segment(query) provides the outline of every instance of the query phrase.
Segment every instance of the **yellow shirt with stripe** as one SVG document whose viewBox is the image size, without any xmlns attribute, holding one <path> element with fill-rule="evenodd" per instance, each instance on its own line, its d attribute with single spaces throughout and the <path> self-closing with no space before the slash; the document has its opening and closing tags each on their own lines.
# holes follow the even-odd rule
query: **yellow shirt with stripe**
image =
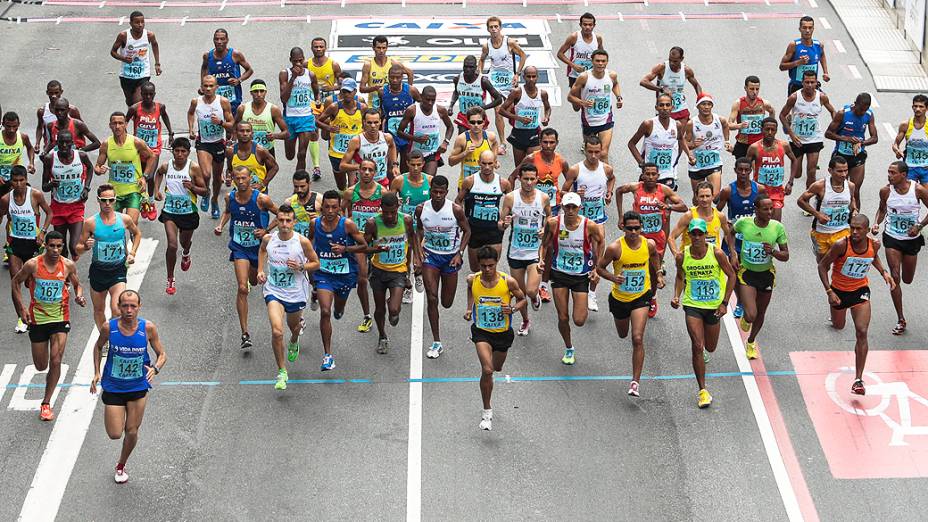
<svg viewBox="0 0 928 522">
<path fill-rule="evenodd" d="M 253 142 L 249 156 L 245 159 L 241 159 L 238 153 L 240 150 L 236 144 L 233 148 L 232 165 L 233 169 L 239 166 L 244 166 L 250 171 L 252 178 L 252 183 L 260 182 L 263 183 L 267 174 L 267 170 L 265 166 L 259 162 L 256 156 L 256 150 L 257 146 Z"/>
<path fill-rule="evenodd" d="M 387 83 L 389 70 L 392 66 L 394 62 L 389 56 L 386 60 L 385 65 L 378 65 L 375 59 L 371 58 L 370 62 L 369 85 L 379 88 L 374 92 L 368 93 L 368 106 L 380 109 L 380 92 Z"/>
<path fill-rule="evenodd" d="M 722 241 L 722 230 L 721 225 L 720 212 L 713 207 L 712 210 L 712 219 L 707 221 L 707 228 L 706 241 L 711 246 L 721 247 Z M 688 233 L 684 232 L 682 236 L 684 248 L 690 246 L 691 242 Z M 692 219 L 703 219 L 699 215 L 696 207 L 691 207 L 690 211 Z"/>
<path fill-rule="evenodd" d="M 333 65 L 333 60 L 327 56 L 325 62 L 320 66 L 315 65 L 312 59 L 307 60 L 306 66 L 315 76 L 320 89 L 331 90 L 336 86 L 336 80 Z"/>
<path fill-rule="evenodd" d="M 22 164 L 22 156 L 25 151 L 25 147 L 23 141 L 22 134 L 17 131 L 15 142 L 11 145 L 6 143 L 4 139 L 0 136 L 0 182 L 9 182 L 12 166 Z"/>
<path fill-rule="evenodd" d="M 135 137 L 127 135 L 122 146 L 116 143 L 114 136 L 110 136 L 107 140 L 107 158 L 109 169 L 109 182 L 114 187 L 117 197 L 124 196 L 134 193 L 142 193 L 137 181 L 142 178 L 143 173 L 141 163 L 141 158 L 135 144 Z"/>
<path fill-rule="evenodd" d="M 371 262 L 374 266 L 385 271 L 407 273 L 407 258 L 408 254 L 407 235 L 404 213 L 398 213 L 397 223 L 391 227 L 386 225 L 381 214 L 374 217 L 376 245 L 384 245 L 388 247 L 386 251 L 373 254 Z"/>
<path fill-rule="evenodd" d="M 622 284 L 613 284 L 611 295 L 619 302 L 632 302 L 649 292 L 651 288 L 650 269 L 649 265 L 650 255 L 647 240 L 642 237 L 638 249 L 632 249 L 628 244 L 624 236 L 620 240 L 622 250 L 620 258 L 613 261 L 612 266 L 614 274 L 624 276 L 625 280 Z"/>
<path fill-rule="evenodd" d="M 348 141 L 355 136 L 359 135 L 362 130 L 362 112 L 358 105 L 353 114 L 347 113 L 344 108 L 340 107 L 332 121 L 332 125 L 337 131 L 330 136 L 329 143 L 329 155 L 334 158 L 343 158 L 347 147 Z M 342 150 L 336 150 L 337 147 Z"/>
<path fill-rule="evenodd" d="M 511 295 L 506 279 L 507 275 L 498 271 L 498 281 L 494 287 L 486 288 L 482 283 L 480 273 L 476 274 L 471 285 L 471 290 L 474 300 L 473 321 L 477 328 L 488 332 L 497 333 L 507 332 L 510 328 L 510 315 L 502 313 L 502 307 L 510 305 Z"/>
</svg>

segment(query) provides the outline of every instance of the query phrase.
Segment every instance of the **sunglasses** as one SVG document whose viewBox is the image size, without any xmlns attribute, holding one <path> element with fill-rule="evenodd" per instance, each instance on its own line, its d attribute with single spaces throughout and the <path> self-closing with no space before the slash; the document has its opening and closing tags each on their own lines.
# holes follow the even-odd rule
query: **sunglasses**
<svg viewBox="0 0 928 522">
<path fill-rule="evenodd" d="M 106 203 L 111 204 L 115 203 L 116 199 L 117 198 L 98 198 L 98 201 L 101 203 Z"/>
<path fill-rule="evenodd" d="M 626 226 L 623 228 L 627 231 L 637 231 L 641 230 L 642 227 L 640 226 Z"/>
<path fill-rule="evenodd" d="M 479 125 L 483 124 L 483 120 L 469 120 L 469 123 L 473 125 Z"/>
</svg>

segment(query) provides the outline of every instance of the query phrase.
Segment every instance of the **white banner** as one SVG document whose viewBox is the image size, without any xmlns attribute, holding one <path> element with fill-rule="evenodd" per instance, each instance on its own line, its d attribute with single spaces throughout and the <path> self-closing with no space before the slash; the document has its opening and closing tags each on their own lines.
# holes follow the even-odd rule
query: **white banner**
<svg viewBox="0 0 928 522">
<path fill-rule="evenodd" d="M 913 42 L 919 51 L 923 51 L 924 43 L 926 17 L 925 0 L 907 0 L 905 7 L 905 29 L 907 37 Z"/>
</svg>

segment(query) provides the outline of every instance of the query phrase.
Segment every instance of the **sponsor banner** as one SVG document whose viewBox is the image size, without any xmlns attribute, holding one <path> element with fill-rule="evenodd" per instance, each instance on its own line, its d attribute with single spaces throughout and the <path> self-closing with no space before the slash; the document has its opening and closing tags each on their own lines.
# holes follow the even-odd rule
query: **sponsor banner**
<svg viewBox="0 0 928 522">
<path fill-rule="evenodd" d="M 338 34 L 332 36 L 332 49 L 351 49 L 370 50 L 375 36 L 382 35 L 388 39 L 388 44 L 391 51 L 395 50 L 452 48 L 461 49 L 473 49 L 475 53 L 479 54 L 481 48 L 489 39 L 489 35 L 464 35 L 449 33 L 397 34 L 389 32 L 378 33 L 372 32 L 364 34 Z M 509 38 L 516 41 L 523 50 L 551 50 L 551 45 L 546 35 L 540 34 L 511 35 Z"/>
<path fill-rule="evenodd" d="M 370 19 L 340 19 L 333 22 L 332 27 L 332 42 L 337 41 L 335 35 L 358 34 L 362 35 L 375 34 L 401 34 L 405 35 L 420 34 L 441 34 L 461 36 L 487 36 L 486 18 L 454 18 L 438 19 L 432 18 L 386 19 L 372 18 Z M 504 21 L 502 27 L 503 34 L 511 36 L 522 35 L 548 35 L 551 31 L 546 20 L 537 20 L 513 19 Z"/>
<path fill-rule="evenodd" d="M 460 70 L 466 57 L 472 55 L 479 59 L 479 52 L 473 53 L 456 50 L 430 50 L 426 52 L 413 53 L 409 52 L 399 53 L 388 52 L 389 57 L 407 64 L 414 70 L 423 69 L 448 69 L 449 65 Z M 331 58 L 340 64 L 343 70 L 352 70 L 356 68 L 360 70 L 364 62 L 369 61 L 374 54 L 370 49 L 363 52 L 355 52 L 335 51 L 328 53 Z M 558 69 L 559 66 L 550 52 L 527 52 L 527 64 L 532 65 L 540 69 Z"/>
</svg>

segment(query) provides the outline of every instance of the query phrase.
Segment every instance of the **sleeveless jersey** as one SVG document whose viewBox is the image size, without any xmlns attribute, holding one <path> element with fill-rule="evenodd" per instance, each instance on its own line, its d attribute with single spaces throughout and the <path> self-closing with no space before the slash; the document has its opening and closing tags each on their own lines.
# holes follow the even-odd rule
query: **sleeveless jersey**
<svg viewBox="0 0 928 522">
<path fill-rule="evenodd" d="M 331 137 L 329 141 L 329 155 L 334 158 L 343 158 L 347 150 L 350 140 L 362 132 L 362 112 L 357 104 L 352 114 L 346 111 L 344 105 L 339 100 L 338 105 L 338 109 L 331 125 L 337 130 Z"/>
<path fill-rule="evenodd" d="M 267 102 L 261 113 L 255 113 L 253 106 L 254 102 L 245 102 L 241 121 L 246 122 L 252 125 L 253 133 L 253 141 L 259 145 L 270 151 L 274 148 L 274 140 L 269 139 L 268 135 L 274 132 L 275 124 L 272 114 L 273 104 Z"/>
<path fill-rule="evenodd" d="M 251 198 L 244 204 L 238 202 L 235 198 L 237 190 L 233 189 L 228 196 L 228 208 L 231 216 L 230 223 L 230 239 L 228 246 L 230 250 L 237 252 L 257 254 L 261 240 L 255 236 L 256 229 L 265 229 L 269 221 L 268 211 L 260 209 L 258 205 L 259 192 L 253 189 Z"/>
<path fill-rule="evenodd" d="M 464 78 L 463 71 L 458 77 L 456 88 L 458 95 L 458 111 L 466 116 L 467 111 L 473 107 L 482 106 L 486 95 L 482 83 L 482 74 L 477 74 L 476 79 L 472 82 L 467 82 Z"/>
<path fill-rule="evenodd" d="M 808 56 L 809 60 L 807 64 L 801 64 L 796 67 L 789 70 L 790 84 L 801 84 L 805 71 L 808 70 L 815 71 L 818 77 L 819 64 L 823 51 L 823 45 L 816 39 L 812 39 L 812 45 L 805 45 L 802 41 L 802 37 L 794 39 L 795 47 L 791 61 L 799 60 L 803 56 Z"/>
<path fill-rule="evenodd" d="M 847 238 L 845 251 L 833 262 L 831 285 L 834 289 L 845 292 L 852 292 L 868 286 L 869 282 L 867 274 L 876 256 L 872 238 L 866 238 L 867 246 L 864 252 L 859 253 L 854 250 L 851 240 Z"/>
<path fill-rule="evenodd" d="M 314 99 L 314 94 L 312 88 L 312 83 L 309 70 L 307 68 L 302 75 L 294 80 L 287 102 L 284 109 L 284 115 L 291 117 L 298 117 L 313 116 L 312 105 Z M 287 70 L 288 82 L 292 76 L 292 72 L 289 68 Z"/>
<path fill-rule="evenodd" d="M 132 35 L 131 29 L 125 30 L 126 42 L 123 47 L 119 49 L 119 54 L 124 57 L 131 58 L 133 62 L 129 63 L 123 62 L 119 76 L 127 79 L 136 80 L 151 77 L 151 66 L 149 54 L 151 50 L 148 30 L 143 30 L 142 36 L 137 39 Z"/>
<path fill-rule="evenodd" d="M 686 101 L 685 88 L 686 82 L 685 63 L 681 62 L 679 71 L 672 71 L 669 61 L 665 61 L 665 65 L 663 74 L 658 80 L 658 86 L 663 88 L 666 87 L 671 91 L 672 103 L 672 113 L 677 113 L 688 109 Z"/>
<path fill-rule="evenodd" d="M 507 256 L 512 259 L 527 261 L 537 260 L 541 239 L 540 234 L 543 230 L 545 217 L 541 191 L 535 190 L 532 202 L 527 203 L 523 200 L 521 192 L 513 192 L 512 220 L 509 246 Z"/>
<path fill-rule="evenodd" d="M 482 283 L 480 273 L 476 274 L 471 285 L 471 294 L 474 300 L 472 312 L 473 324 L 479 329 L 487 332 L 502 333 L 510 330 L 511 314 L 507 314 L 502 311 L 502 307 L 510 305 L 511 297 L 505 273 L 497 272 L 498 281 L 493 287 L 488 288 Z"/>
<path fill-rule="evenodd" d="M 162 149 L 162 137 L 161 116 L 162 104 L 155 102 L 151 111 L 146 111 L 141 103 L 139 104 L 136 111 L 136 118 L 134 118 L 134 135 L 146 143 L 156 157 L 159 155 Z"/>
<path fill-rule="evenodd" d="M 69 321 L 69 287 L 67 280 L 64 260 L 60 258 L 52 271 L 47 268 L 43 257 L 38 258 L 35 273 L 29 280 L 28 287 L 31 298 L 29 310 L 29 323 L 35 325 Z"/>
<path fill-rule="evenodd" d="M 424 239 L 423 247 L 426 251 L 441 255 L 455 254 L 459 251 L 461 236 L 461 231 L 453 211 L 453 203 L 446 199 L 441 209 L 435 210 L 431 201 L 423 202 L 420 217 L 423 228 Z"/>
<path fill-rule="evenodd" d="M 358 269 L 354 254 L 347 252 L 337 254 L 332 251 L 331 244 L 340 244 L 349 247 L 355 245 L 355 241 L 346 231 L 346 217 L 340 216 L 335 228 L 331 232 L 323 229 L 321 217 L 316 218 L 314 225 L 313 245 L 320 261 L 320 272 L 333 275 L 343 275 L 356 273 Z"/>
<path fill-rule="evenodd" d="M 74 142 L 74 148 L 80 149 L 86 145 L 86 141 L 85 137 L 77 132 L 77 130 L 74 118 L 68 117 L 67 129 L 72 135 Z M 49 140 L 52 144 L 56 143 L 59 130 L 59 124 L 56 118 L 52 121 L 49 134 L 50 140 Z"/>
<path fill-rule="evenodd" d="M 633 209 L 641 216 L 642 235 L 650 239 L 654 239 L 658 246 L 662 251 L 662 246 L 666 240 L 663 228 L 665 214 L 662 205 L 666 203 L 666 197 L 660 184 L 657 184 L 654 192 L 646 192 L 642 181 L 634 193 Z"/>
<path fill-rule="evenodd" d="M 901 241 L 916 240 L 919 236 L 912 237 L 908 236 L 908 230 L 920 221 L 921 205 L 916 194 L 916 181 L 909 181 L 909 190 L 904 194 L 900 194 L 896 191 L 894 186 L 890 185 L 890 189 L 886 204 L 887 212 L 884 233 L 893 238 Z"/>
<path fill-rule="evenodd" d="M 644 137 L 644 143 L 643 156 L 646 162 L 655 163 L 658 167 L 659 179 L 677 179 L 676 167 L 679 156 L 678 128 L 676 122 L 671 119 L 666 129 L 661 123 L 659 117 L 655 116 L 652 120 L 652 130 L 649 135 Z"/>
<path fill-rule="evenodd" d="M 408 251 L 406 226 L 403 213 L 398 213 L 397 222 L 391 227 L 386 225 L 381 214 L 374 216 L 376 244 L 388 247 L 386 251 L 375 253 L 371 258 L 372 265 L 384 271 L 407 273 L 407 259 Z"/>
<path fill-rule="evenodd" d="M 323 86 L 330 90 L 334 88 L 336 84 L 336 80 L 333 65 L 333 60 L 326 56 L 323 64 L 318 66 L 314 64 L 312 57 L 308 61 L 307 59 L 306 67 L 317 78 L 317 83 L 321 89 Z"/>
<path fill-rule="evenodd" d="M 607 181 L 603 162 L 599 161 L 595 170 L 590 170 L 586 165 L 585 160 L 577 164 L 579 173 L 574 183 L 575 190 L 584 190 L 582 205 L 580 213 L 597 224 L 606 222 L 607 218 L 605 206 L 605 200 Z"/>
<path fill-rule="evenodd" d="M 740 129 L 735 139 L 739 143 L 752 144 L 762 139 L 762 127 L 761 122 L 767 116 L 764 107 L 765 103 L 763 99 L 758 96 L 753 103 L 750 104 L 746 96 L 739 97 L 738 123 L 748 123 L 747 127 Z"/>
<path fill-rule="evenodd" d="M 441 139 L 439 133 L 442 121 L 439 115 L 437 106 L 433 106 L 431 114 L 425 114 L 421 105 L 417 103 L 414 118 L 412 122 L 412 128 L 410 133 L 415 137 L 426 136 L 428 139 L 426 143 L 413 142 L 412 146 L 414 150 L 420 150 L 427 159 L 438 150 Z"/>
<path fill-rule="evenodd" d="M 370 59 L 369 85 L 379 89 L 368 94 L 368 105 L 373 108 L 377 109 L 381 109 L 381 100 L 379 95 L 381 90 L 387 83 L 389 70 L 394 63 L 392 59 L 387 57 L 385 65 L 379 65 L 374 58 Z"/>
<path fill-rule="evenodd" d="M 560 178 L 563 173 L 562 168 L 563 160 L 559 153 L 555 153 L 552 163 L 547 163 L 543 158 L 540 151 L 532 153 L 532 163 L 537 168 L 538 178 L 536 188 L 548 195 L 552 207 L 559 205 L 561 196 L 560 189 Z"/>
<path fill-rule="evenodd" d="M 127 135 L 122 145 L 117 144 L 114 137 L 110 136 L 107 140 L 107 159 L 109 167 L 109 183 L 113 185 L 117 196 L 123 196 L 134 193 L 142 192 L 138 185 L 138 181 L 143 175 L 140 154 L 136 148 L 133 136 Z"/>
<path fill-rule="evenodd" d="M 407 108 L 415 102 L 410 93 L 410 86 L 404 82 L 399 93 L 393 93 L 390 89 L 390 85 L 385 85 L 381 94 L 381 110 L 384 116 L 383 126 L 382 130 L 389 133 L 393 136 L 396 147 L 400 149 L 408 145 L 408 142 L 398 136 L 397 130 Z"/>
<path fill-rule="evenodd" d="M 95 227 L 93 235 L 95 242 L 93 248 L 91 265 L 110 269 L 125 265 L 127 258 L 127 239 L 125 226 L 122 213 L 116 212 L 114 222 L 111 226 L 104 223 L 99 213 L 95 217 Z"/>
<path fill-rule="evenodd" d="M 712 218 L 709 220 L 705 220 L 707 224 L 706 242 L 711 247 L 720 247 L 722 242 L 722 233 L 720 216 L 720 212 L 712 206 Z M 685 233 L 682 236 L 682 243 L 685 248 L 691 245 L 689 234 Z M 702 219 L 696 207 L 691 207 L 690 211 L 692 219 Z"/>
<path fill-rule="evenodd" d="M 430 200 L 430 184 L 428 176 L 423 173 L 421 185 L 417 187 L 412 185 L 409 180 L 408 174 L 403 176 L 403 184 L 399 192 L 399 196 L 401 203 L 401 211 L 406 214 L 413 216 L 418 205 Z M 413 224 L 415 227 L 415 220 Z"/>
<path fill-rule="evenodd" d="M 801 144 L 814 143 L 821 143 L 824 139 L 824 134 L 821 126 L 819 120 L 823 107 L 820 100 L 821 92 L 816 90 L 811 101 L 806 100 L 801 90 L 796 93 L 796 101 L 791 112 L 791 127 L 793 131 L 797 136 Z"/>
<path fill-rule="evenodd" d="M 529 96 L 524 85 L 521 90 L 521 95 L 514 107 L 515 114 L 520 117 L 526 117 L 531 120 L 529 124 L 522 123 L 519 119 L 513 122 L 514 129 L 533 130 L 540 130 L 543 113 L 543 102 L 540 88 L 536 88 L 536 93 L 534 98 Z"/>
<path fill-rule="evenodd" d="M 118 329 L 119 318 L 108 320 L 109 334 L 109 346 L 107 358 L 101 376 L 101 386 L 104 391 L 111 393 L 128 393 L 148 390 L 151 386 L 147 379 L 147 366 L 152 365 L 148 349 L 148 341 L 146 329 L 146 320 L 139 318 L 136 330 L 130 335 L 125 335 Z"/>
<path fill-rule="evenodd" d="M 32 204 L 32 187 L 27 186 L 22 204 L 17 203 L 14 191 L 10 193 L 8 209 L 9 224 L 8 233 L 9 237 L 19 239 L 34 240 L 37 238 L 38 224 L 38 216 Z"/>
<path fill-rule="evenodd" d="M 703 143 L 693 149 L 693 153 L 696 159 L 696 164 L 688 166 L 688 170 L 691 172 L 706 170 L 720 170 L 722 166 L 721 152 L 725 150 L 724 148 L 725 142 L 723 135 L 721 122 L 719 116 L 713 113 L 712 120 L 709 124 L 703 124 L 699 116 L 692 119 L 693 125 L 693 134 L 696 139 L 703 138 Z"/>
<path fill-rule="evenodd" d="M 378 130 L 378 135 L 376 141 L 369 142 L 363 131 L 359 136 L 358 162 L 366 159 L 375 161 L 376 167 L 376 171 L 374 175 L 374 181 L 379 184 L 384 185 L 389 183 L 388 178 L 388 157 L 389 147 L 384 132 Z"/>
<path fill-rule="evenodd" d="M 487 57 L 490 61 L 489 76 L 491 83 L 504 97 L 511 91 L 515 68 L 515 63 L 514 56 L 509 47 L 509 38 L 504 36 L 501 46 L 497 48 L 493 44 L 491 39 L 487 39 L 487 46 L 488 52 Z"/>
<path fill-rule="evenodd" d="M 837 131 L 838 136 L 858 137 L 863 140 L 869 125 L 873 118 L 872 110 L 868 109 L 864 114 L 859 116 L 854 113 L 850 104 L 844 106 L 843 118 L 842 122 Z M 836 141 L 836 146 L 835 151 L 846 156 L 854 156 L 853 144 L 845 141 Z M 861 145 L 858 152 L 864 152 L 865 148 Z"/>
<path fill-rule="evenodd" d="M 813 228 L 816 232 L 823 233 L 834 233 L 849 229 L 851 194 L 847 181 L 844 181 L 842 192 L 836 192 L 832 186 L 830 179 L 826 179 L 824 185 L 824 197 L 819 199 L 817 205 L 819 210 L 830 218 L 827 224 L 823 224 L 813 217 Z"/>
<path fill-rule="evenodd" d="M 320 195 L 315 192 L 309 192 L 309 201 L 305 204 L 300 203 L 299 198 L 296 194 L 291 195 L 287 201 L 294 210 L 296 220 L 294 226 L 294 231 L 304 236 L 308 237 L 309 223 L 319 215 L 318 206 L 320 202 Z"/>
<path fill-rule="evenodd" d="M 758 149 L 758 156 L 755 161 L 754 181 L 762 185 L 774 188 L 782 187 L 786 184 L 784 154 L 784 148 L 783 143 L 778 140 L 774 151 L 769 151 L 761 144 Z"/>
<path fill-rule="evenodd" d="M 465 155 L 461 163 L 461 174 L 458 181 L 458 189 L 462 186 L 463 181 L 466 177 L 479 174 L 480 170 L 479 165 L 479 158 L 483 151 L 490 150 L 490 144 L 487 132 L 483 131 L 480 145 L 475 145 L 475 150 L 471 153 Z M 470 132 L 465 133 L 465 145 L 464 149 L 466 150 L 468 145 L 473 142 Z"/>
<path fill-rule="evenodd" d="M 636 300 L 651 290 L 650 269 L 649 265 L 650 255 L 646 238 L 641 238 L 639 248 L 633 249 L 629 246 L 624 235 L 620 240 L 622 250 L 620 258 L 613 261 L 612 266 L 614 274 L 623 276 L 624 280 L 621 284 L 613 283 L 611 296 L 618 301 L 627 303 Z"/>
<path fill-rule="evenodd" d="M 6 144 L 5 138 L 0 137 L 0 183 L 9 183 L 12 169 L 13 165 L 21 165 L 22 159 L 25 148 L 23 141 L 22 134 L 18 131 L 13 144 Z"/>
<path fill-rule="evenodd" d="M 593 101 L 593 107 L 583 107 L 581 114 L 582 125 L 589 127 L 595 127 L 604 125 L 613 121 L 613 83 L 610 75 L 610 71 L 606 70 L 602 78 L 597 78 L 592 72 L 588 72 L 586 82 L 581 93 L 581 99 Z"/>
<path fill-rule="evenodd" d="M 474 183 L 464 200 L 464 210 L 472 230 L 498 230 L 499 210 L 500 199 L 503 195 L 499 175 L 494 172 L 491 182 L 484 181 L 480 175 L 473 176 Z"/>
<path fill-rule="evenodd" d="M 579 215 L 579 222 L 575 230 L 569 230 L 564 221 L 564 214 L 558 216 L 558 233 L 554 240 L 553 262 L 552 269 L 562 273 L 575 276 L 588 274 L 593 269 L 592 256 L 592 245 L 587 233 L 587 218 Z"/>
<path fill-rule="evenodd" d="M 266 166 L 258 161 L 257 154 L 257 144 L 252 142 L 248 156 L 243 160 L 238 153 L 240 149 L 237 142 L 233 147 L 233 153 L 231 158 L 231 162 L 233 169 L 237 167 L 242 166 L 248 169 L 251 175 L 251 184 L 263 183 L 267 174 L 267 170 Z"/>
<path fill-rule="evenodd" d="M 681 302 L 685 306 L 710 310 L 717 309 L 724 299 L 724 286 L 727 278 L 722 271 L 713 249 L 712 245 L 708 245 L 707 251 L 703 257 L 698 259 L 693 257 L 689 246 L 684 248 L 684 257 L 683 266 L 685 285 Z"/>
<path fill-rule="evenodd" d="M 284 240 L 279 237 L 279 231 L 273 231 L 267 247 L 266 274 L 267 280 L 263 286 L 263 293 L 265 297 L 272 296 L 285 303 L 306 303 L 309 291 L 308 279 L 302 271 L 292 269 L 288 267 L 288 260 L 293 260 L 304 265 L 307 259 L 302 247 L 299 234 L 292 234 L 289 240 Z"/>
<path fill-rule="evenodd" d="M 906 142 L 905 153 L 905 162 L 909 168 L 924 168 L 928 167 L 928 133 L 926 133 L 925 123 L 919 128 L 915 128 L 914 117 L 908 120 L 908 126 L 905 135 Z"/>
<path fill-rule="evenodd" d="M 63 162 L 60 158 L 58 152 L 52 152 L 52 167 L 51 169 L 52 179 L 58 182 L 58 186 L 52 190 L 51 194 L 52 204 L 71 204 L 80 202 L 86 178 L 85 168 L 77 151 L 72 151 L 72 160 L 68 163 Z"/>
<path fill-rule="evenodd" d="M 184 181 L 192 181 L 189 172 L 191 162 L 189 158 L 179 170 L 175 168 L 173 159 L 167 165 L 167 170 L 165 176 L 165 197 L 162 212 L 174 215 L 186 215 L 196 213 L 196 203 L 197 199 L 195 194 L 184 187 Z"/>
<path fill-rule="evenodd" d="M 222 121 L 225 117 L 219 96 L 215 96 L 212 102 L 206 102 L 203 96 L 198 96 L 195 112 L 198 128 L 198 134 L 197 141 L 201 143 L 216 143 L 223 142 L 225 138 L 225 130 L 222 123 L 213 123 L 211 118 L 213 114 Z"/>
<path fill-rule="evenodd" d="M 586 42 L 583 37 L 581 31 L 576 31 L 576 41 L 569 50 L 569 61 L 581 67 L 586 71 L 592 69 L 592 52 L 598 49 L 598 40 L 594 32 L 590 43 Z M 574 79 L 581 74 L 568 66 L 567 76 Z"/>
<path fill-rule="evenodd" d="M 351 203 L 349 209 L 349 216 L 356 224 L 359 230 L 363 233 L 365 229 L 368 219 L 372 218 L 380 213 L 383 187 L 379 184 L 375 184 L 374 192 L 369 197 L 362 197 L 360 190 L 360 182 L 354 186 L 351 198 Z"/>
<path fill-rule="evenodd" d="M 215 55 L 215 49 L 211 49 L 207 55 L 207 62 L 208 74 L 212 75 L 216 78 L 218 87 L 216 94 L 225 98 L 229 101 L 234 112 L 242 101 L 242 89 L 241 84 L 235 85 L 230 85 L 229 80 L 233 78 L 240 78 L 241 74 L 241 66 L 235 62 L 233 57 L 234 49 L 229 46 L 223 58 L 217 59 Z"/>
</svg>

